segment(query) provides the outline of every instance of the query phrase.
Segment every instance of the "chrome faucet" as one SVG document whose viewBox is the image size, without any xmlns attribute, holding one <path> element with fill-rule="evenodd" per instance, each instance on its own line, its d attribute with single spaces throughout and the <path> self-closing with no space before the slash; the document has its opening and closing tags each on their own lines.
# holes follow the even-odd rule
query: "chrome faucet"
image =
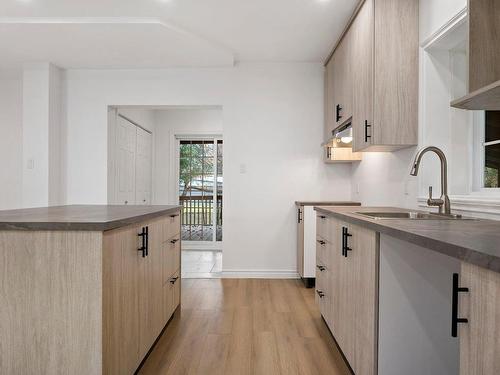
<svg viewBox="0 0 500 375">
<path fill-rule="evenodd" d="M 440 160 L 441 166 L 441 194 L 440 198 L 436 199 L 432 197 L 432 186 L 429 186 L 429 197 L 427 201 L 428 206 L 435 206 L 439 207 L 439 213 L 443 214 L 443 207 L 444 209 L 444 214 L 451 214 L 450 200 L 449 199 L 447 189 L 447 160 L 444 152 L 440 149 L 434 146 L 430 146 L 422 149 L 416 155 L 410 175 L 417 176 L 421 160 L 423 156 L 426 152 L 431 151 L 437 154 Z"/>
</svg>

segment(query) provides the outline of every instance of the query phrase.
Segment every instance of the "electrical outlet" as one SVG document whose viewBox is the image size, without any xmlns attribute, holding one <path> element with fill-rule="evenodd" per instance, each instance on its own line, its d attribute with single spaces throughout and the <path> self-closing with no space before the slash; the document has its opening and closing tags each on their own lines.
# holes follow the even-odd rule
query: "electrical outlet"
<svg viewBox="0 0 500 375">
<path fill-rule="evenodd" d="M 31 158 L 27 160 L 27 169 L 34 169 L 34 160 L 35 159 Z"/>
</svg>

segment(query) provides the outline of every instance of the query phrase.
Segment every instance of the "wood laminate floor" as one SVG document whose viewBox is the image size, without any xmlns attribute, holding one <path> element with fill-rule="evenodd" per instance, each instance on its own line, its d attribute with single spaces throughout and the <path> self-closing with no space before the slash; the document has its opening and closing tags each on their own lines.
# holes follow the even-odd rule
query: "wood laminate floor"
<svg viewBox="0 0 500 375">
<path fill-rule="evenodd" d="M 140 374 L 170 375 L 187 374 L 208 375 L 271 374 L 292 375 L 297 374 L 324 375 L 343 375 L 349 373 L 319 312 L 314 300 L 314 289 L 305 289 L 299 280 L 229 279 L 183 279 L 182 284 L 182 308 L 178 309 L 167 328 L 141 369 Z"/>
</svg>

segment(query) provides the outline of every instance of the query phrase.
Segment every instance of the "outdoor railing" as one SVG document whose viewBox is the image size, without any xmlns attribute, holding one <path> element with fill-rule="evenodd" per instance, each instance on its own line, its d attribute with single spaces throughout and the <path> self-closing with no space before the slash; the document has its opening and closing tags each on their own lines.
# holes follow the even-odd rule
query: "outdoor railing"
<svg viewBox="0 0 500 375">
<path fill-rule="evenodd" d="M 198 225 L 209 226 L 213 225 L 213 195 L 207 195 L 203 196 L 179 196 L 179 201 L 182 208 L 181 225 Z M 216 214 L 217 225 L 222 225 L 222 195 L 217 195 Z"/>
</svg>

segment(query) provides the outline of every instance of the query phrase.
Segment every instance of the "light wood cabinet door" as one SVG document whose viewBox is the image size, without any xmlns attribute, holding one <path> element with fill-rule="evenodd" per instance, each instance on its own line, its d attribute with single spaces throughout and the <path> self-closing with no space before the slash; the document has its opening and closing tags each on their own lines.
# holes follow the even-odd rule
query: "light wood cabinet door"
<svg viewBox="0 0 500 375">
<path fill-rule="evenodd" d="M 499 47 L 500 43 L 500 2 L 497 0 L 468 0 L 469 40 L 469 92 L 473 92 L 497 81 L 500 80 L 500 51 Z"/>
<path fill-rule="evenodd" d="M 373 111 L 373 82 L 374 67 L 373 50 L 374 40 L 373 36 L 374 26 L 374 7 L 373 0 L 366 0 L 363 4 L 351 26 L 350 30 L 352 46 L 352 57 L 353 113 L 352 117 L 353 139 L 353 151 L 357 152 L 364 149 L 371 144 L 371 140 L 374 132 Z"/>
<path fill-rule="evenodd" d="M 132 226 L 105 232 L 103 238 L 103 373 L 112 375 L 117 374 L 133 374 L 142 360 L 139 351 L 139 291 L 142 276 L 139 272 L 139 263 L 143 261 L 141 254 L 138 250 L 140 245 L 138 239 L 139 227 Z"/>
<path fill-rule="evenodd" d="M 165 227 L 165 219 L 158 219 L 144 224 L 148 231 L 148 246 L 147 256 L 140 259 L 139 266 L 141 276 L 141 280 L 139 290 L 139 308 L 140 324 L 139 322 L 140 334 L 139 338 L 141 359 L 145 356 L 153 343 L 161 331 L 166 322 L 163 303 L 162 296 L 164 282 L 163 277 L 163 264 L 164 259 L 162 245 L 163 231 Z"/>
<path fill-rule="evenodd" d="M 376 232 L 344 222 L 335 218 L 328 217 L 328 246 L 324 263 L 326 271 L 317 273 L 320 289 L 324 290 L 325 296 L 318 301 L 322 313 L 330 329 L 352 368 L 356 374 L 376 374 L 376 358 L 378 299 L 378 272 L 379 258 L 378 237 Z M 321 259 L 317 260 L 321 264 Z"/>
<path fill-rule="evenodd" d="M 325 91 L 324 104 L 325 112 L 324 110 L 325 122 L 325 142 L 332 138 L 332 131 L 336 126 L 335 110 L 334 95 L 334 78 L 333 63 L 333 59 L 328 62 L 325 68 Z"/>
<path fill-rule="evenodd" d="M 343 311 L 344 315 L 342 321 L 344 326 L 345 348 L 344 352 L 355 374 L 376 374 L 376 363 L 378 307 L 378 277 L 379 253 L 377 233 L 364 227 L 348 224 L 347 229 L 348 236 L 346 240 L 346 247 L 352 250 L 346 250 L 345 263 L 343 268 L 345 288 L 344 303 L 346 307 Z"/>
<path fill-rule="evenodd" d="M 351 70 L 350 47 L 351 49 L 350 33 L 346 33 L 337 47 L 331 59 L 332 67 L 333 79 L 332 83 L 333 87 L 333 100 L 334 104 L 333 109 L 334 120 L 333 127 L 335 128 L 344 123 L 352 116 L 352 93 Z"/>
<path fill-rule="evenodd" d="M 373 135 L 371 141 L 377 148 L 371 148 L 375 151 L 391 150 L 407 146 L 416 145 L 418 141 L 418 53 L 419 49 L 418 18 L 419 0 L 374 0 L 374 91 L 373 96 L 374 104 Z"/>
<path fill-rule="evenodd" d="M 460 293 L 459 300 L 459 317 L 468 319 L 467 323 L 459 325 L 460 355 L 460 375 L 475 375 L 500 374 L 500 274 L 468 263 L 463 262 L 461 266 L 460 287 L 469 289 L 468 293 Z"/>
</svg>

